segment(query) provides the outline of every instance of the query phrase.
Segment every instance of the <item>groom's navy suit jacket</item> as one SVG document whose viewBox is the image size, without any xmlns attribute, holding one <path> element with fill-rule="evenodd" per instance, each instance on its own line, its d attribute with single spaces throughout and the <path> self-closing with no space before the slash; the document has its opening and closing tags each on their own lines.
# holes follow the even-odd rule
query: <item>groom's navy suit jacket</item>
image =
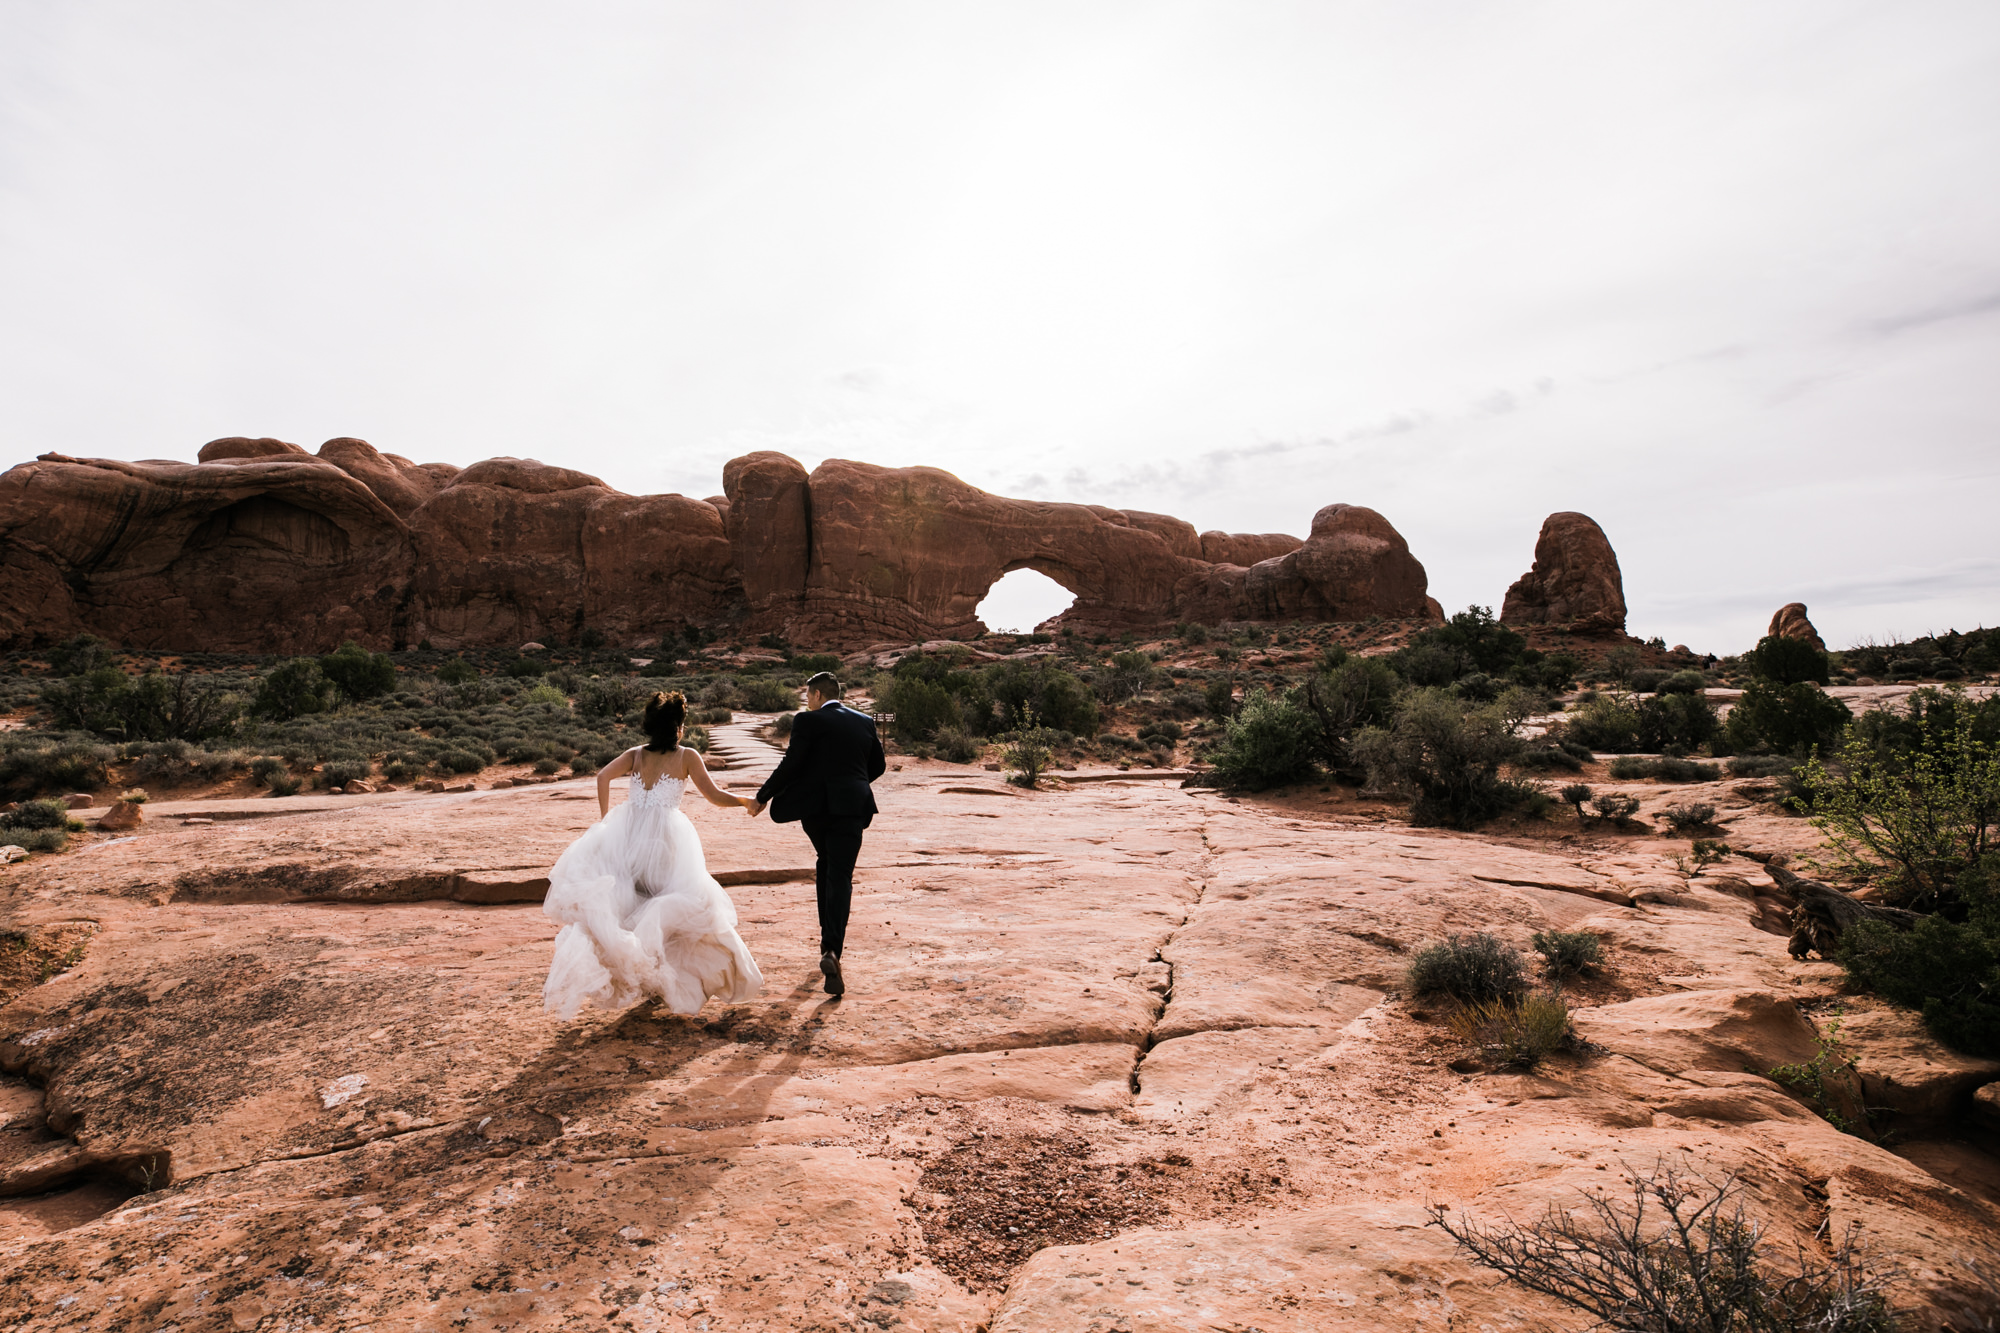
<svg viewBox="0 0 2000 1333">
<path fill-rule="evenodd" d="M 787 751 L 779 765 L 758 791 L 757 800 L 769 803 L 774 823 L 827 817 L 858 819 L 864 828 L 878 810 L 869 784 L 886 771 L 885 755 L 873 717 L 832 701 L 815 710 L 796 713 Z"/>
</svg>

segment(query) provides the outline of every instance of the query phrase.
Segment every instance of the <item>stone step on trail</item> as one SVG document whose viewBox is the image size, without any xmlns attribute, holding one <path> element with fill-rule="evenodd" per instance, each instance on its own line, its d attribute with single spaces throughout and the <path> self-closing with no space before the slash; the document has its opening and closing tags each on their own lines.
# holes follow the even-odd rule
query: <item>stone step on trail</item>
<svg viewBox="0 0 2000 1333">
<path fill-rule="evenodd" d="M 727 761 L 723 784 L 731 788 L 760 786 L 777 766 L 785 753 L 757 733 L 776 719 L 777 714 L 755 714 L 738 712 L 731 722 L 708 726 L 710 741 L 708 753 Z"/>
</svg>

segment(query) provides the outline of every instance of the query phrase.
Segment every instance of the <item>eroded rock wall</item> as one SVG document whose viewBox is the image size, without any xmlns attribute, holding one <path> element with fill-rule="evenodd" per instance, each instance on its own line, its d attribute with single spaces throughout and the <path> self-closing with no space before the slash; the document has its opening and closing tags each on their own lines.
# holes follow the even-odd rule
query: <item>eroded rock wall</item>
<svg viewBox="0 0 2000 1333">
<path fill-rule="evenodd" d="M 417 463 L 344 436 L 311 453 L 281 439 L 230 437 L 204 445 L 198 463 L 88 460 L 49 455 L 0 476 L 0 642 L 28 647 L 87 630 L 137 648 L 320 652 L 349 637 L 372 647 L 471 646 L 571 637 L 588 626 L 633 645 L 686 625 L 783 632 L 797 642 L 841 646 L 874 640 L 967 637 L 984 631 L 975 609 L 994 583 L 1011 570 L 1037 569 L 1077 594 L 1064 622 L 1097 629 L 1144 628 L 1178 621 L 1329 620 L 1425 615 L 1425 570 L 1387 519 L 1361 506 L 1329 505 L 1315 517 L 1311 535 L 1203 533 L 1169 514 L 993 496 L 942 470 L 828 460 L 809 475 L 795 459 L 766 451 L 731 461 L 721 497 L 625 496 L 589 474 L 528 459 L 492 458 L 465 468 Z"/>
<path fill-rule="evenodd" d="M 1617 556 L 1600 526 L 1585 514 L 1560 511 L 1547 517 L 1538 536 L 1532 568 L 1507 590 L 1500 620 L 1511 625 L 1557 625 L 1588 633 L 1615 633 L 1624 631 L 1627 611 Z"/>
</svg>

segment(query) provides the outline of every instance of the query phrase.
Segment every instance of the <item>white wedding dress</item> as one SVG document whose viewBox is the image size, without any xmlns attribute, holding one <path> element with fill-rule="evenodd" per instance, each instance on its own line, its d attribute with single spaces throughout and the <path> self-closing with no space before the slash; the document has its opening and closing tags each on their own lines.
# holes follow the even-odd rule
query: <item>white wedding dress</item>
<svg viewBox="0 0 2000 1333">
<path fill-rule="evenodd" d="M 757 996 L 763 985 L 761 972 L 738 933 L 735 905 L 707 870 L 700 837 L 680 806 L 687 782 L 663 776 L 648 790 L 635 770 L 628 781 L 628 798 L 574 842 L 553 867 L 544 912 L 562 924 L 543 994 L 545 1010 L 570 1020 L 586 1002 L 614 1010 L 629 1007 L 649 994 L 661 996 L 673 1013 L 694 1014 L 712 995 L 737 1002 Z"/>
</svg>

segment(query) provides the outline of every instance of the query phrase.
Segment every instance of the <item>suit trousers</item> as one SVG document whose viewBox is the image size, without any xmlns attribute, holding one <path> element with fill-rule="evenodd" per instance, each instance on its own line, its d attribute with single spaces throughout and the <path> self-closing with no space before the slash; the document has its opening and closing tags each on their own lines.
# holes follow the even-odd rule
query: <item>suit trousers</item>
<svg viewBox="0 0 2000 1333">
<path fill-rule="evenodd" d="M 851 908 L 854 868 L 860 852 L 867 821 L 857 817 L 818 816 L 801 820 L 802 826 L 816 852 L 816 886 L 822 953 L 841 955 Z"/>
</svg>

